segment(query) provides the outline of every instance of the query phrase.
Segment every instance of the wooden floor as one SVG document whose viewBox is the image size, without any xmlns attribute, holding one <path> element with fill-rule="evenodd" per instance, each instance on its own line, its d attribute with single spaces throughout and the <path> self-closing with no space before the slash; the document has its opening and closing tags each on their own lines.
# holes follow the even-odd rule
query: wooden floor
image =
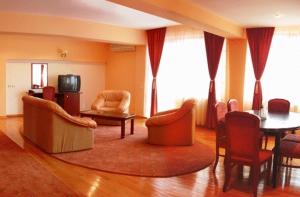
<svg viewBox="0 0 300 197">
<path fill-rule="evenodd" d="M 22 118 L 12 118 L 0 119 L 0 130 L 3 132 L 19 145 L 27 151 L 38 161 L 74 191 L 84 196 L 116 196 L 120 197 L 125 196 L 176 196 L 184 197 L 195 196 L 199 197 L 206 196 L 252 196 L 251 189 L 251 184 L 248 180 L 249 169 L 245 168 L 244 173 L 244 178 L 233 178 L 231 189 L 225 193 L 222 190 L 224 177 L 223 162 L 223 158 L 221 158 L 215 175 L 212 172 L 212 166 L 198 172 L 176 177 L 166 178 L 151 178 L 121 175 L 92 170 L 65 163 L 56 159 L 41 151 L 37 148 L 31 145 L 23 139 L 19 132 L 22 127 Z M 258 190 L 259 196 L 293 196 L 300 195 L 300 169 L 289 169 L 283 168 L 280 176 L 282 177 L 277 188 L 273 188 L 265 183 L 263 179 L 261 179 Z M 214 149 L 215 141 L 215 134 L 213 130 L 209 130 L 199 127 L 196 131 L 196 140 L 208 145 Z M 140 119 L 135 122 L 143 126 L 144 120 Z M 272 138 L 269 144 L 271 149 L 273 142 Z"/>
</svg>

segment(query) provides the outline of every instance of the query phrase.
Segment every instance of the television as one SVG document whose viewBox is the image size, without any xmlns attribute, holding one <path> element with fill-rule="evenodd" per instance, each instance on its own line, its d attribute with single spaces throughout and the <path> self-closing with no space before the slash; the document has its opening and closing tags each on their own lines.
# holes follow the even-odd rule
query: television
<svg viewBox="0 0 300 197">
<path fill-rule="evenodd" d="M 79 92 L 80 90 L 81 84 L 81 80 L 80 75 L 66 74 L 68 75 L 58 75 L 58 89 L 60 93 L 67 92 Z"/>
</svg>

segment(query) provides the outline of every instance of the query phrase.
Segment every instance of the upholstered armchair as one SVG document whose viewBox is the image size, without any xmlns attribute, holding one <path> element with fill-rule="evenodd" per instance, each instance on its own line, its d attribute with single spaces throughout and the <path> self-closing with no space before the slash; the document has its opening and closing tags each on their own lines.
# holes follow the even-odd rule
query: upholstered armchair
<svg viewBox="0 0 300 197">
<path fill-rule="evenodd" d="M 191 145 L 194 143 L 195 127 L 195 111 L 196 101 L 193 99 L 189 99 L 183 102 L 180 108 L 162 112 L 158 113 L 151 117 L 146 121 L 146 125 L 148 128 L 148 143 L 158 145 Z"/>
<path fill-rule="evenodd" d="M 105 90 L 100 93 L 92 104 L 91 108 L 92 110 L 96 110 L 102 112 L 123 113 L 128 113 L 129 111 L 130 102 L 131 96 L 129 92 L 124 90 Z M 118 125 L 121 123 L 118 121 L 104 120 L 98 119 L 96 120 L 98 124 Z"/>
</svg>

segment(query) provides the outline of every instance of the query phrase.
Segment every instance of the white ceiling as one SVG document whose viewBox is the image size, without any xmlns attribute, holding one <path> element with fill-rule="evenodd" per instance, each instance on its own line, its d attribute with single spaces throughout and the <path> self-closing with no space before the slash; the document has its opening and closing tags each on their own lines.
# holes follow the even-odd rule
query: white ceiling
<svg viewBox="0 0 300 197">
<path fill-rule="evenodd" d="M 120 26 L 139 29 L 149 29 L 178 24 L 178 23 L 152 15 L 139 11 L 116 4 L 103 0 L 0 0 L 0 12 L 13 12 L 33 14 L 56 16 L 85 20 L 101 23 Z"/>
<path fill-rule="evenodd" d="M 24 13 L 45 15 L 66 17 L 120 26 L 139 29 L 148 29 L 179 24 L 178 23 L 139 11 L 116 4 L 103 0 L 0 0 L 0 12 L 15 12 Z M 196 2 L 202 7 L 239 25 L 244 27 L 257 26 L 300 26 L 300 0 L 186 0 Z M 281 15 L 281 18 L 276 18 L 275 14 Z"/>
<path fill-rule="evenodd" d="M 275 27 L 284 26 L 295 26 L 300 25 L 300 0 L 190 0 L 192 1 L 222 17 L 226 18 L 231 21 L 239 25 L 244 27 L 261 26 L 277 26 Z M 280 15 L 280 17 L 275 17 L 276 14 Z"/>
</svg>

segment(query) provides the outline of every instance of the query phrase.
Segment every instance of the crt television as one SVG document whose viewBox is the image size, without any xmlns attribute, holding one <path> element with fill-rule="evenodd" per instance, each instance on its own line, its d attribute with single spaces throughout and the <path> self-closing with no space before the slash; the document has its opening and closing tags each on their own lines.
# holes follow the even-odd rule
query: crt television
<svg viewBox="0 0 300 197">
<path fill-rule="evenodd" d="M 81 80 L 80 75 L 66 74 L 68 75 L 58 75 L 58 88 L 59 92 L 79 92 L 80 90 L 81 84 Z"/>
</svg>

